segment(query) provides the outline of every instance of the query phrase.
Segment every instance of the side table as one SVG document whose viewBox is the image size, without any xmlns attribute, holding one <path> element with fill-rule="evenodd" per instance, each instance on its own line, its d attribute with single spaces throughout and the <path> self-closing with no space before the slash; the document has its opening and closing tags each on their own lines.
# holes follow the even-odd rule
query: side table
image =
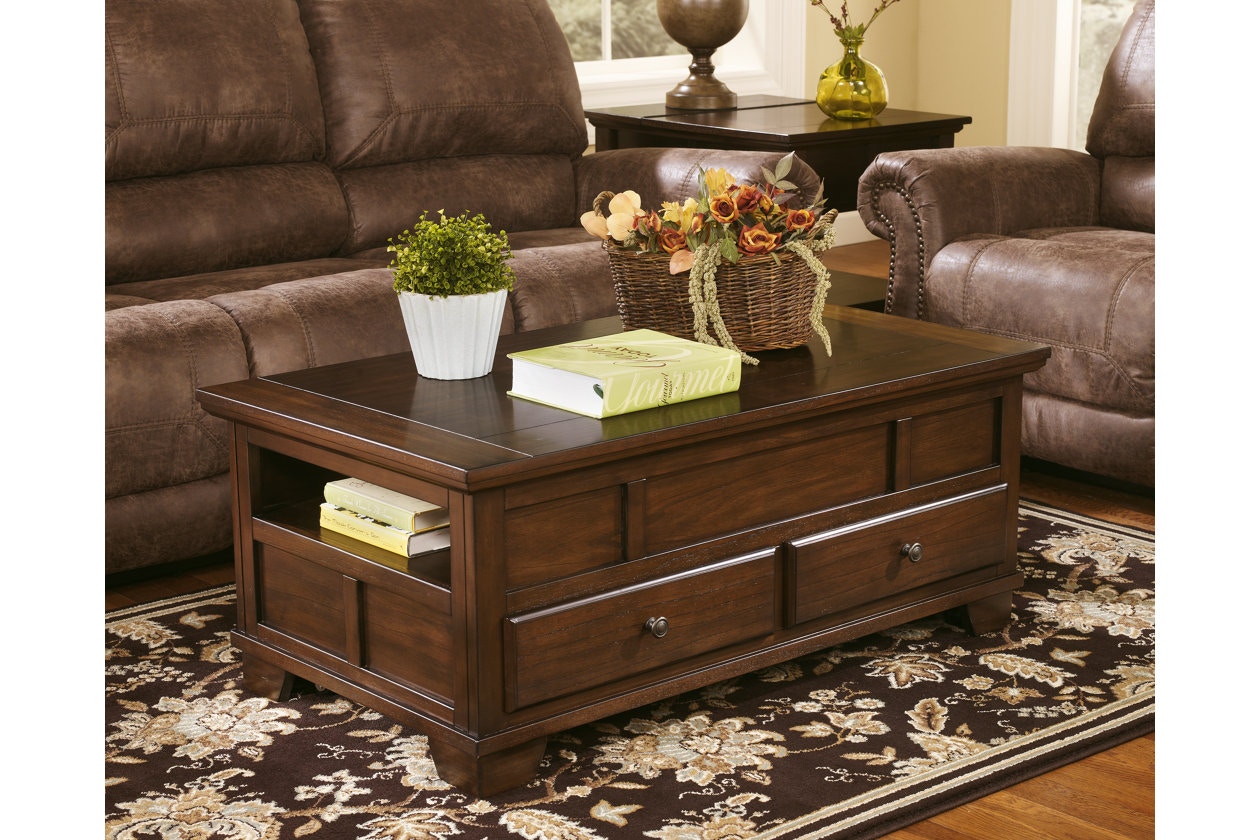
<svg viewBox="0 0 1260 840">
<path fill-rule="evenodd" d="M 826 117 L 813 101 L 761 95 L 740 97 L 740 106 L 734 109 L 699 111 L 667 109 L 662 103 L 588 110 L 584 113 L 595 129 L 596 151 L 642 147 L 678 147 L 795 152 L 824 179 L 829 206 L 841 212 L 856 210 L 857 180 L 877 154 L 887 151 L 953 147 L 955 136 L 972 117 L 890 109 L 868 121 L 843 121 Z"/>
</svg>

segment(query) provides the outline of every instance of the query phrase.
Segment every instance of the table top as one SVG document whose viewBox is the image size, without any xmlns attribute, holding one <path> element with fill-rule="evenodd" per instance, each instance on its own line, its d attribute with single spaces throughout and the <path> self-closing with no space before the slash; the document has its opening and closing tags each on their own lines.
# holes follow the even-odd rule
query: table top
<svg viewBox="0 0 1260 840">
<path fill-rule="evenodd" d="M 647 127 L 657 131 L 670 129 L 731 135 L 748 134 L 773 137 L 799 144 L 821 135 L 832 141 L 846 135 L 867 137 L 884 133 L 902 133 L 911 130 L 958 132 L 973 119 L 969 116 L 941 114 L 888 108 L 872 120 L 838 120 L 826 116 L 813 101 L 769 96 L 741 97 L 738 108 L 706 111 L 669 109 L 660 103 L 586 110 L 585 114 L 593 125 L 624 128 Z"/>
<path fill-rule="evenodd" d="M 501 336 L 492 373 L 476 379 L 444 381 L 418 377 L 410 352 L 273 375 L 199 389 L 198 395 L 206 409 L 217 416 L 383 461 L 465 490 L 519 480 L 522 473 L 548 474 L 576 461 L 590 463 L 673 446 L 684 440 L 719 436 L 791 416 L 865 405 L 978 378 L 997 378 L 1038 369 L 1050 353 L 1047 347 L 868 311 L 844 308 L 825 320 L 834 350 L 829 358 L 818 337 L 800 348 L 755 353 L 760 365 L 744 365 L 739 391 L 598 420 L 506 395 L 512 383 L 510 352 L 622 331 L 618 317 Z"/>
</svg>

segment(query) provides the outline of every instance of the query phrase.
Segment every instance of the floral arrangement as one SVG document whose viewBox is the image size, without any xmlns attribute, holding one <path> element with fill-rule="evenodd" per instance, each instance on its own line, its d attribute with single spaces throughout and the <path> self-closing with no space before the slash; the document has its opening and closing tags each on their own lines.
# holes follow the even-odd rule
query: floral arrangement
<svg viewBox="0 0 1260 840">
<path fill-rule="evenodd" d="M 689 298 L 695 314 L 696 340 L 735 348 L 726 330 L 717 303 L 717 269 L 724 264 L 736 265 L 744 258 L 768 258 L 779 264 L 787 253 L 804 260 L 817 279 L 810 321 L 830 352 L 830 337 L 821 323 L 822 308 L 830 285 L 829 272 L 814 253 L 832 247 L 834 212 L 822 213 L 822 190 L 804 209 L 785 206 L 798 187 L 786 179 L 795 156 L 790 153 L 778 162 L 773 173 L 763 167 L 764 184 L 740 184 L 724 168 L 698 168 L 698 193 L 681 201 L 664 201 L 659 210 L 645 210 L 636 191 L 602 192 L 581 219 L 582 227 L 615 249 L 645 255 L 668 255 L 670 274 L 689 273 Z M 717 342 L 708 335 L 709 323 L 718 334 Z M 605 201 L 608 213 L 604 216 L 599 207 Z M 756 360 L 744 354 L 745 362 L 755 364 Z"/>
<path fill-rule="evenodd" d="M 809 0 L 811 5 L 821 8 L 828 16 L 834 28 L 836 35 L 843 41 L 859 40 L 863 39 L 867 30 L 879 15 L 899 0 L 879 0 L 870 17 L 866 22 L 853 23 L 847 7 L 847 0 L 841 4 L 839 17 L 832 13 L 823 0 Z"/>
</svg>

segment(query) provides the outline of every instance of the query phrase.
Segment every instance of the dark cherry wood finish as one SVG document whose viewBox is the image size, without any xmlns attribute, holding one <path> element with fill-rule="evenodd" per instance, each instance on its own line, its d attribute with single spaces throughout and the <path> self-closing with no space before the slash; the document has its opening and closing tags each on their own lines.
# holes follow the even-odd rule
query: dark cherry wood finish
<svg viewBox="0 0 1260 840">
<path fill-rule="evenodd" d="M 549 734 L 948 608 L 965 606 L 977 633 L 998 628 L 1009 618 L 1011 592 L 1021 583 L 1015 560 L 1022 375 L 1045 364 L 1048 348 L 837 306 L 828 322 L 835 354 L 828 358 L 817 340 L 806 347 L 757 354 L 762 364 L 745 368 L 739 392 L 598 421 L 509 397 L 511 350 L 617 332 L 617 318 L 502 337 L 494 371 L 481 379 L 446 382 L 418 378 L 408 353 L 205 388 L 198 395 L 208 411 L 233 423 L 238 613 L 233 642 L 244 652 L 247 687 L 278 699 L 302 676 L 427 733 L 439 773 L 481 796 L 522 784 L 533 776 Z M 349 474 L 446 506 L 452 514 L 452 548 L 411 562 L 319 529 L 316 511 L 324 480 Z"/>
<path fill-rule="evenodd" d="M 824 178 L 828 207 L 843 212 L 855 210 L 858 179 L 877 154 L 888 151 L 953 147 L 955 135 L 972 121 L 971 117 L 888 109 L 872 120 L 846 121 L 829 118 L 812 101 L 770 96 L 741 96 L 738 108 L 707 111 L 681 111 L 654 104 L 586 110 L 585 115 L 594 127 L 596 150 L 648 147 L 684 147 L 795 152 Z"/>
</svg>

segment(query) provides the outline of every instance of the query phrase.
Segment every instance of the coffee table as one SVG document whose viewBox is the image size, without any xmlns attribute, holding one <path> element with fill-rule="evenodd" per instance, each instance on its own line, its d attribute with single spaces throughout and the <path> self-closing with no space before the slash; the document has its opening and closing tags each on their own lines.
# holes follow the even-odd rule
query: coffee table
<svg viewBox="0 0 1260 840">
<path fill-rule="evenodd" d="M 599 420 L 508 397 L 510 367 L 505 352 L 619 331 L 616 317 L 502 337 L 493 373 L 479 379 L 447 382 L 419 378 L 407 353 L 202 388 L 198 396 L 208 412 L 231 421 L 238 606 L 233 642 L 242 653 L 247 690 L 283 700 L 300 676 L 425 733 L 441 778 L 481 796 L 519 785 L 533 777 L 550 734 L 949 608 L 963 607 L 975 633 L 994 631 L 1009 621 L 1012 591 L 1020 585 L 1016 546 L 1022 376 L 1045 364 L 1046 347 L 838 306 L 827 321 L 835 353 L 828 359 L 817 340 L 803 348 L 762 353 L 735 393 Z M 349 474 L 450 508 L 451 548 L 413 562 L 318 528 L 323 482 Z"/>
</svg>

